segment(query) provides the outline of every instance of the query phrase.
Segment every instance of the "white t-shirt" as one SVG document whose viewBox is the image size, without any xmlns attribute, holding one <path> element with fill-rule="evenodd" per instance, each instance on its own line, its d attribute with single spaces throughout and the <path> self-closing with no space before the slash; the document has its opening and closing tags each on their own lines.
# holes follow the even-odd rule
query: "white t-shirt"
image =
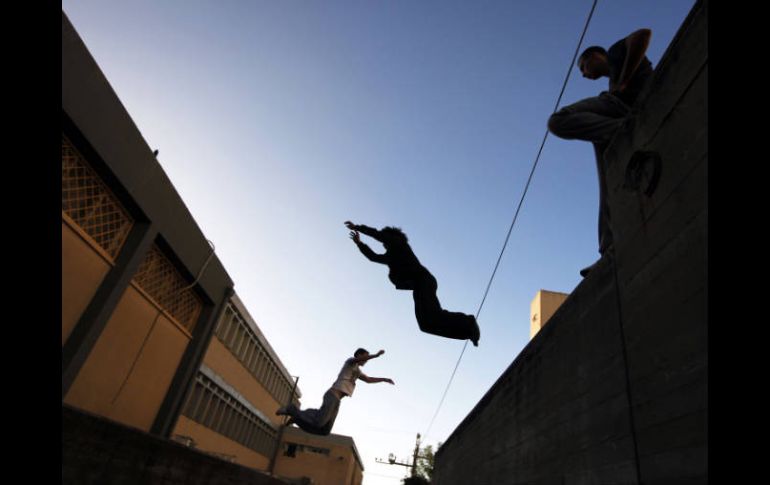
<svg viewBox="0 0 770 485">
<path fill-rule="evenodd" d="M 340 391 L 348 396 L 352 396 L 355 387 L 356 381 L 362 373 L 360 369 L 360 365 L 356 362 L 354 358 L 348 358 L 345 362 L 339 374 L 337 379 L 332 386 L 332 388 Z"/>
</svg>

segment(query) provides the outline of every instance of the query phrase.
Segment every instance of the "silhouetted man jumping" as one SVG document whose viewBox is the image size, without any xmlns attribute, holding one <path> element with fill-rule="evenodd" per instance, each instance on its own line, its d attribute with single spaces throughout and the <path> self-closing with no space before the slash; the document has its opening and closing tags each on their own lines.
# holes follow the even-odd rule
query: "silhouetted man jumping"
<svg viewBox="0 0 770 485">
<path fill-rule="evenodd" d="M 370 377 L 361 372 L 360 367 L 366 364 L 368 360 L 378 357 L 385 353 L 383 349 L 375 354 L 369 354 L 367 350 L 360 348 L 354 352 L 354 357 L 347 359 L 340 372 L 337 379 L 324 395 L 321 409 L 312 409 L 300 410 L 293 404 L 279 408 L 275 415 L 287 415 L 291 417 L 289 424 L 295 424 L 308 433 L 320 435 L 326 435 L 330 434 L 338 412 L 341 400 L 344 396 L 352 396 L 357 379 L 369 383 L 385 382 L 395 384 L 391 378 Z"/>
<path fill-rule="evenodd" d="M 609 92 L 603 91 L 599 96 L 584 99 L 561 109 L 549 118 L 548 127 L 553 134 L 561 138 L 585 140 L 593 143 L 596 157 L 600 191 L 599 196 L 599 251 L 602 256 L 611 247 L 613 240 L 609 224 L 609 210 L 606 199 L 606 186 L 604 152 L 613 134 L 623 122 L 647 80 L 653 71 L 651 62 L 645 55 L 651 36 L 650 29 L 640 29 L 615 43 L 607 50 L 598 46 L 592 46 L 585 49 L 578 59 L 578 66 L 583 76 L 592 80 L 609 76 Z M 579 271 L 585 277 L 597 263 Z"/>
<path fill-rule="evenodd" d="M 408 243 L 408 238 L 400 229 L 389 226 L 379 230 L 363 225 L 358 225 L 346 220 L 345 225 L 353 231 L 349 235 L 361 252 L 371 261 L 387 265 L 389 269 L 388 277 L 397 289 L 413 291 L 415 314 L 420 330 L 427 333 L 460 340 L 470 339 L 474 346 L 478 346 L 480 331 L 474 316 L 442 309 L 437 294 L 437 281 L 433 276 L 418 260 Z M 359 232 L 371 237 L 382 243 L 385 249 L 385 254 L 377 254 L 360 240 Z"/>
</svg>

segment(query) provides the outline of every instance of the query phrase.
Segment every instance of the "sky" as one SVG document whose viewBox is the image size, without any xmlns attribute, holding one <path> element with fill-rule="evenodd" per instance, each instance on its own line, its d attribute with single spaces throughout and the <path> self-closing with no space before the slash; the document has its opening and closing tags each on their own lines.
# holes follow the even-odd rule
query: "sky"
<svg viewBox="0 0 770 485">
<path fill-rule="evenodd" d="M 364 365 L 366 375 L 392 378 L 397 385 L 359 383 L 352 397 L 343 399 L 333 432 L 353 437 L 364 464 L 364 485 L 397 485 L 409 470 L 375 462 L 393 452 L 401 462 L 410 458 L 418 432 L 430 446 L 445 441 L 529 341 L 529 305 L 539 289 L 569 293 L 581 282 L 579 270 L 597 260 L 598 187 L 593 150 L 588 143 L 549 136 L 480 317 L 481 338 L 478 349 L 468 344 L 442 407 L 437 407 L 465 343 L 419 332 L 410 291 L 397 291 L 387 279 L 387 267 L 366 261 L 348 237 L 345 220 L 377 227 L 393 225 L 404 229 L 417 256 L 439 281 L 438 295 L 445 309 L 476 314 L 523 190 L 591 7 L 592 0 L 380 0 L 164 1 L 62 0 L 62 7 L 151 149 L 159 149 L 158 160 L 234 282 L 237 293 L 290 373 L 299 378 L 303 407 L 317 407 L 348 356 L 359 346 L 386 354 Z M 599 1 L 582 45 L 609 46 L 642 26 L 653 30 L 647 56 L 656 66 L 695 0 Z M 560 106 L 606 91 L 608 78 L 589 81 L 573 69 Z M 383 250 L 377 242 L 361 236 L 377 253 Z"/>
</svg>

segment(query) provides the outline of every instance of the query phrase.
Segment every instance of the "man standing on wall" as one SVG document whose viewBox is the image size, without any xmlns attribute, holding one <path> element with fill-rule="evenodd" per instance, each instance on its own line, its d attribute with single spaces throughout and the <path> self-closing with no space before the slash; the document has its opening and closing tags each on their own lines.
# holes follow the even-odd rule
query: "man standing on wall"
<svg viewBox="0 0 770 485">
<path fill-rule="evenodd" d="M 613 134 L 623 122 L 645 84 L 653 72 L 652 64 L 645 55 L 651 36 L 650 29 L 640 29 L 615 43 L 607 50 L 599 46 L 592 46 L 585 49 L 578 59 L 578 66 L 583 76 L 592 80 L 609 76 L 609 92 L 604 91 L 598 96 L 584 99 L 561 109 L 549 118 L 548 129 L 559 138 L 584 140 L 594 144 L 599 182 L 599 251 L 602 256 L 612 246 L 613 240 L 609 224 L 609 210 L 606 199 L 606 168 L 603 154 Z M 580 271 L 581 275 L 585 277 L 598 262 Z"/>
</svg>

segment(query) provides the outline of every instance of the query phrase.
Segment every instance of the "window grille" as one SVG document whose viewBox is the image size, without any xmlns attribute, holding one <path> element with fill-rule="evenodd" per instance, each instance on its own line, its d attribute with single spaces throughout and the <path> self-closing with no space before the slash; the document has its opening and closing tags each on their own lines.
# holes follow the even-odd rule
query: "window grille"
<svg viewBox="0 0 770 485">
<path fill-rule="evenodd" d="M 200 299 L 191 288 L 184 289 L 189 285 L 172 264 L 156 245 L 153 245 L 140 265 L 133 279 L 149 296 L 180 324 L 192 333 L 194 327 L 202 308 L 202 303 Z"/>
<path fill-rule="evenodd" d="M 62 134 L 62 211 L 88 235 L 97 246 L 103 250 L 114 261 L 123 245 L 133 225 L 133 220 L 106 185 L 67 138 Z"/>
<path fill-rule="evenodd" d="M 184 415 L 206 427 L 265 456 L 270 456 L 274 448 L 277 434 L 273 428 L 227 392 L 203 374 L 198 372 L 193 388 L 182 411 Z"/>
<path fill-rule="evenodd" d="M 245 320 L 233 305 L 229 303 L 216 328 L 215 333 L 220 340 L 266 390 L 280 403 L 285 404 L 291 394 L 293 382 L 287 379 L 259 341 L 256 335 Z M 293 401 L 297 400 L 296 395 Z"/>
<path fill-rule="evenodd" d="M 327 448 L 317 447 L 309 445 L 290 442 L 283 442 L 284 456 L 292 457 L 296 457 L 297 452 L 305 452 L 314 453 L 322 455 L 329 456 L 331 450 Z"/>
</svg>

